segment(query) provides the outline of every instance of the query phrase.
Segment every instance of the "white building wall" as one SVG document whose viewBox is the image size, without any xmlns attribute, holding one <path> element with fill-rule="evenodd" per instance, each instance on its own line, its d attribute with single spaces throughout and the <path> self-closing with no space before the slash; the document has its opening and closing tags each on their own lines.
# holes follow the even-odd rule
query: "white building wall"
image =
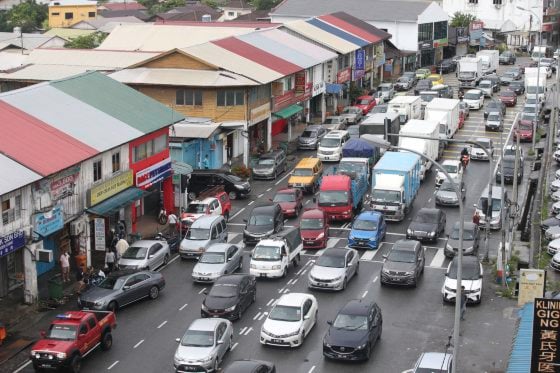
<svg viewBox="0 0 560 373">
<path fill-rule="evenodd" d="M 24 230 L 28 236 L 30 233 L 31 213 L 33 212 L 33 208 L 31 194 L 31 185 L 29 185 L 8 193 L 4 195 L 0 196 L 0 200 L 5 201 L 3 200 L 14 198 L 17 196 L 21 196 L 21 210 L 14 216 L 20 216 L 13 221 L 4 225 L 2 217 L 0 215 L 0 237 L 5 236 L 17 230 Z"/>
<path fill-rule="evenodd" d="M 367 22 L 380 29 L 387 30 L 392 36 L 389 40 L 400 50 L 416 51 L 418 47 L 418 27 L 417 23 L 407 22 L 393 22 L 371 21 Z"/>
</svg>

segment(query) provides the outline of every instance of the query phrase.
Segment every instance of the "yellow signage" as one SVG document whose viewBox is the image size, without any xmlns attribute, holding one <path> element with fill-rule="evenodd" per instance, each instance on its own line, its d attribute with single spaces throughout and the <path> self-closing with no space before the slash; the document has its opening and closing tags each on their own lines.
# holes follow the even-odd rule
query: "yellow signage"
<svg viewBox="0 0 560 373">
<path fill-rule="evenodd" d="M 89 207 L 93 206 L 99 203 L 108 198 L 113 196 L 122 191 L 134 185 L 133 173 L 132 169 L 114 177 L 90 189 L 89 194 Z"/>
<path fill-rule="evenodd" d="M 535 298 L 542 298 L 544 293 L 545 279 L 545 271 L 537 269 L 520 269 L 519 284 L 518 305 L 521 306 L 529 302 L 534 302 Z"/>
</svg>

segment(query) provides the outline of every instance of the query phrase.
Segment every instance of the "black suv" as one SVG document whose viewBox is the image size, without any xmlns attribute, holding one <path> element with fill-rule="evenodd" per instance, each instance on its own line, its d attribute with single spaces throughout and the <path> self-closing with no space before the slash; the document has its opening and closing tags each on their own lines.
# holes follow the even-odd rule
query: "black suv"
<svg viewBox="0 0 560 373">
<path fill-rule="evenodd" d="M 499 64 L 510 64 L 512 65 L 516 63 L 516 56 L 513 52 L 509 51 L 504 51 L 499 57 Z"/>
<path fill-rule="evenodd" d="M 423 79 L 419 81 L 414 89 L 414 95 L 417 96 L 423 91 L 429 91 L 432 89 L 433 83 L 430 79 Z"/>
<path fill-rule="evenodd" d="M 451 59 L 445 59 L 440 62 L 439 69 L 442 74 L 446 74 L 451 72 L 455 72 L 457 69 L 457 63 Z"/>
<path fill-rule="evenodd" d="M 228 193 L 230 199 L 236 199 L 239 197 L 247 197 L 251 191 L 251 187 L 248 181 L 244 180 L 229 172 L 217 169 L 212 169 L 210 170 L 196 170 L 192 172 L 189 180 L 186 176 L 183 180 L 183 186 L 187 185 L 188 199 L 193 200 L 197 198 L 198 194 L 212 187 L 219 186 L 223 186 L 225 191 Z"/>
<path fill-rule="evenodd" d="M 244 220 L 246 223 L 243 235 L 243 242 L 246 244 L 256 244 L 262 239 L 266 238 L 282 230 L 284 225 L 284 219 L 281 207 L 278 203 L 268 204 L 254 207 L 249 216 L 249 218 Z"/>
<path fill-rule="evenodd" d="M 323 339 L 323 355 L 328 358 L 332 359 L 354 361 L 369 359 L 374 345 L 381 338 L 383 321 L 380 307 L 374 302 L 368 302 L 364 300 L 350 300 L 338 313 L 334 321 L 327 321 L 330 326 Z"/>
<path fill-rule="evenodd" d="M 444 233 L 446 222 L 446 215 L 442 210 L 433 208 L 421 208 L 418 212 L 407 229 L 406 238 L 409 239 L 414 239 L 422 241 L 431 241 L 433 242 L 437 240 L 440 234 Z"/>
<path fill-rule="evenodd" d="M 381 273 L 381 284 L 410 285 L 416 287 L 420 276 L 424 273 L 425 255 L 422 245 L 417 240 L 398 240 L 394 244 L 392 249 L 389 254 L 384 256 L 385 260 L 382 266 Z"/>
<path fill-rule="evenodd" d="M 504 184 L 513 184 L 514 177 L 515 173 L 515 156 L 511 155 L 506 155 L 502 158 L 501 162 L 503 162 L 503 170 Z M 518 161 L 517 178 L 517 184 L 520 184 L 523 178 L 523 163 Z M 496 177 L 496 183 L 501 183 L 502 175 L 502 169 L 501 165 L 497 168 Z"/>
<path fill-rule="evenodd" d="M 491 100 L 486 104 L 484 112 L 484 119 L 488 119 L 487 118 L 490 112 L 500 112 L 504 117 L 506 114 L 506 106 L 502 101 L 498 100 Z"/>
</svg>

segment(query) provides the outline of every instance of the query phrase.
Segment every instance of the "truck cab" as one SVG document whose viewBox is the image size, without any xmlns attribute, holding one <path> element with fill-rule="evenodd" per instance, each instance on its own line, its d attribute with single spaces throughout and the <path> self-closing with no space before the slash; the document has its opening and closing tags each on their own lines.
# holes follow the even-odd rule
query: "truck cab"
<svg viewBox="0 0 560 373">
<path fill-rule="evenodd" d="M 318 204 L 319 208 L 325 212 L 329 221 L 348 221 L 352 220 L 355 211 L 360 211 L 363 197 L 367 189 L 367 182 L 363 179 L 352 180 L 348 175 L 328 175 L 323 178 L 320 189 Z"/>
<path fill-rule="evenodd" d="M 371 206 L 373 209 L 382 213 L 386 216 L 386 220 L 398 221 L 403 220 L 407 210 L 405 209 L 403 196 L 405 179 L 403 175 L 385 174 L 376 177 L 376 182 L 371 195 Z"/>
<path fill-rule="evenodd" d="M 322 249 L 326 248 L 328 238 L 329 226 L 327 216 L 323 211 L 317 208 L 312 208 L 304 211 L 300 223 L 300 232 L 303 245 L 303 249 Z"/>
<path fill-rule="evenodd" d="M 301 236 L 299 228 L 291 228 L 293 229 L 281 231 L 278 235 L 259 241 L 251 252 L 250 269 L 250 274 L 257 277 L 266 278 L 276 278 L 285 277 L 288 272 L 288 268 L 291 262 L 296 267 L 300 261 L 300 255 L 302 247 L 301 242 Z"/>
</svg>

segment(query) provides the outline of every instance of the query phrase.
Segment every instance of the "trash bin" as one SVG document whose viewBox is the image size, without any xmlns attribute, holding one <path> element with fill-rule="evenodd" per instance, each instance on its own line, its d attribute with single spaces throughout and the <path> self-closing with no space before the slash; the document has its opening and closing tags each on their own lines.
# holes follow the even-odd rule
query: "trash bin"
<svg viewBox="0 0 560 373">
<path fill-rule="evenodd" d="M 49 298 L 55 299 L 59 299 L 63 297 L 63 283 L 61 275 L 60 274 L 52 277 L 48 280 L 48 290 Z"/>
</svg>

